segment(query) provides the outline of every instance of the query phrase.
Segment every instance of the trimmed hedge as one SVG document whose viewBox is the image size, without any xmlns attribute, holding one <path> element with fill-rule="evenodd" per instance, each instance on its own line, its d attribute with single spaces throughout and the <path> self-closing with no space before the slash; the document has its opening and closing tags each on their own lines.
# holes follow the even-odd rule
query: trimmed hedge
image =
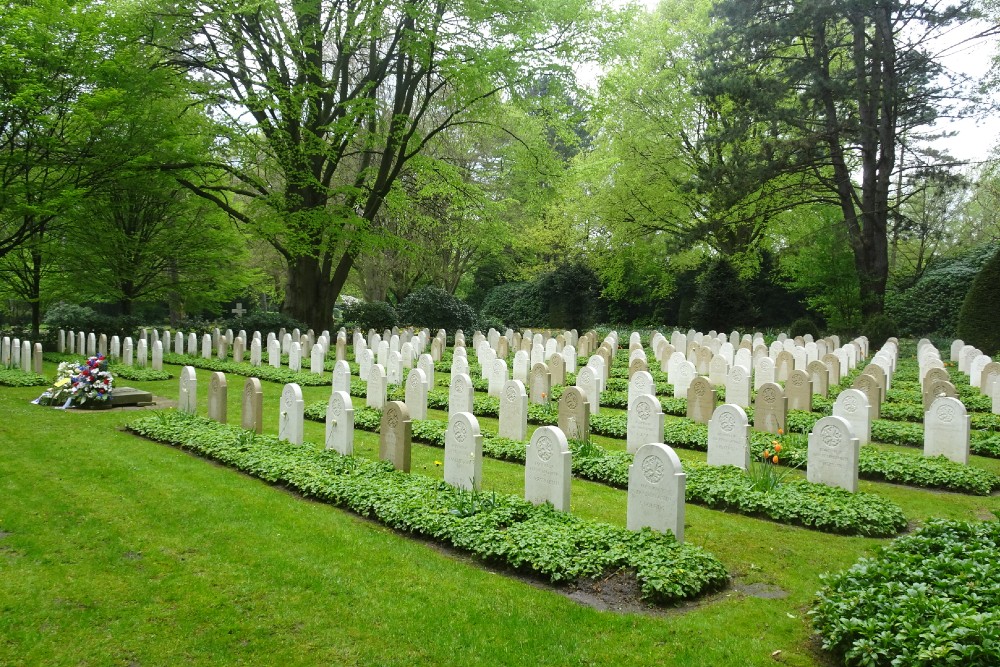
<svg viewBox="0 0 1000 667">
<path fill-rule="evenodd" d="M 623 568 L 634 568 L 644 596 L 662 604 L 690 598 L 726 585 L 729 576 L 721 562 L 700 547 L 679 543 L 670 535 L 645 530 L 636 532 L 553 510 L 549 505 L 535 506 L 519 498 L 502 494 L 463 491 L 426 476 L 395 471 L 387 462 L 373 462 L 307 446 L 300 446 L 180 412 L 161 412 L 128 423 L 130 432 L 187 449 L 272 483 L 284 485 L 299 492 L 377 520 L 397 530 L 442 542 L 491 562 L 501 563 L 555 583 L 606 576 Z"/>
</svg>

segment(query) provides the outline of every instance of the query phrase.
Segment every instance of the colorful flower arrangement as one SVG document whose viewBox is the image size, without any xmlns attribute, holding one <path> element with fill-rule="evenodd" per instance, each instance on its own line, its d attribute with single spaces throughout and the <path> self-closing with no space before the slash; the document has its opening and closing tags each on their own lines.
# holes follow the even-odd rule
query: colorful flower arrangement
<svg viewBox="0 0 1000 667">
<path fill-rule="evenodd" d="M 72 407 L 86 407 L 91 408 L 110 407 L 114 378 L 108 370 L 108 363 L 103 355 L 96 355 L 81 363 L 63 362 L 59 364 L 56 378 L 52 386 L 33 402 L 42 405 L 51 405 L 65 409 Z"/>
</svg>

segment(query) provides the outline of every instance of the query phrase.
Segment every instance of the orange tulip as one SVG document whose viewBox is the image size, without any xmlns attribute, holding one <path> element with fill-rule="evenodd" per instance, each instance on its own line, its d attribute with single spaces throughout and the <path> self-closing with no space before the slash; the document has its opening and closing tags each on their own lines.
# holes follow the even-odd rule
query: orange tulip
<svg viewBox="0 0 1000 667">
<path fill-rule="evenodd" d="M 782 450 L 782 446 L 780 444 L 776 444 L 774 448 L 776 453 L 781 451 Z"/>
<path fill-rule="evenodd" d="M 774 455 L 772 459 L 772 461 L 774 464 L 778 464 L 779 462 L 779 457 L 776 455 Z"/>
<path fill-rule="evenodd" d="M 777 432 L 779 436 L 784 434 L 784 432 L 782 428 L 778 428 Z"/>
</svg>

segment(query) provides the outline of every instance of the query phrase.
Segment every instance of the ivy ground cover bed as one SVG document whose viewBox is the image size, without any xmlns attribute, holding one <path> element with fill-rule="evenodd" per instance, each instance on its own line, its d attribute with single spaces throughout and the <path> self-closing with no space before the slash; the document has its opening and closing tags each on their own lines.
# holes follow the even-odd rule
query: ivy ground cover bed
<svg viewBox="0 0 1000 667">
<path fill-rule="evenodd" d="M 725 510 L 834 533 L 871 536 L 896 536 L 907 524 L 903 511 L 894 503 L 877 495 L 862 493 L 853 494 L 842 489 L 793 479 L 768 492 L 754 490 L 747 475 L 735 467 L 710 466 L 705 463 L 686 461 L 682 465 L 687 476 L 685 500 L 715 509 Z M 629 467 L 634 457 L 623 451 L 610 451 L 591 443 L 574 443 L 573 475 L 619 488 L 627 488 Z M 524 464 L 526 443 L 484 434 L 483 455 Z M 438 447 L 444 447 L 446 423 L 435 420 L 415 420 L 412 429 L 414 440 Z M 381 412 L 361 406 L 354 411 L 355 428 L 377 433 L 380 424 Z M 325 420 L 326 403 L 309 404 L 305 417 L 315 421 Z"/>
<path fill-rule="evenodd" d="M 723 586 L 729 578 L 725 568 L 716 558 L 696 546 L 678 543 L 672 537 L 647 530 L 636 532 L 554 511 L 548 506 L 535 506 L 514 496 L 466 492 L 421 475 L 396 472 L 390 465 L 301 446 L 178 412 L 158 413 L 129 423 L 127 429 L 151 439 L 179 446 L 273 483 L 285 485 L 305 495 L 338 505 L 375 519 L 395 529 L 440 541 L 489 561 L 497 562 L 557 582 L 603 577 L 623 568 L 634 568 L 644 596 L 658 602 L 676 602 Z"/>
<path fill-rule="evenodd" d="M 846 665 L 885 666 L 913 666 L 960 665 L 964 667 L 992 667 L 1000 663 L 1000 526 L 997 522 L 973 523 L 954 521 L 933 521 L 913 534 L 901 538 L 843 572 L 828 578 L 810 615 L 826 649 L 833 651 Z"/>
</svg>

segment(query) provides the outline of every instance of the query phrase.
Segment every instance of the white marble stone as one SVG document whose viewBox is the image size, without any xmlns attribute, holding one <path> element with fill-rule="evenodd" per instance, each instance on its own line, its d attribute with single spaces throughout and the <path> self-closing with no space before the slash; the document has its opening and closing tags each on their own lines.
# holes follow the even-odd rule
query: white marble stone
<svg viewBox="0 0 1000 667">
<path fill-rule="evenodd" d="M 637 531 L 646 527 L 662 533 L 672 532 L 679 543 L 684 541 L 684 507 L 686 476 L 675 451 L 660 442 L 643 445 L 635 454 L 633 462 L 629 467 L 629 476 L 627 500 L 627 529 Z"/>
</svg>

